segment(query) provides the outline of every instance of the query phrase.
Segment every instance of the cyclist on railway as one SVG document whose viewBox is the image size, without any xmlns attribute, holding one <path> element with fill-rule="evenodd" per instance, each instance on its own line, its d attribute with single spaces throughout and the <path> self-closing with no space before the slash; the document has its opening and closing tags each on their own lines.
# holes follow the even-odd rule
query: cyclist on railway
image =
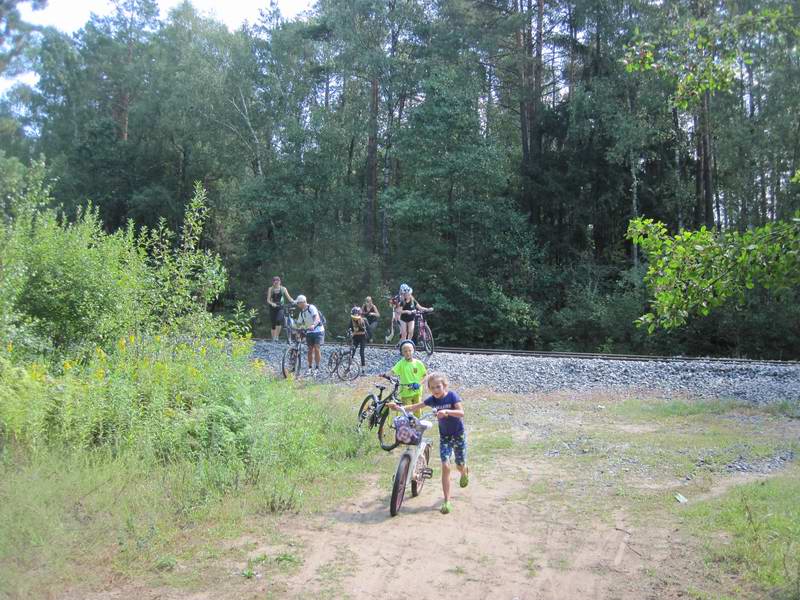
<svg viewBox="0 0 800 600">
<path fill-rule="evenodd" d="M 275 275 L 272 280 L 272 284 L 267 293 L 267 302 L 270 307 L 271 335 L 273 343 L 278 340 L 284 320 L 284 303 L 290 304 L 294 302 L 286 288 L 281 285 L 281 278 Z"/>
<path fill-rule="evenodd" d="M 361 308 L 363 316 L 367 322 L 367 336 L 366 341 L 369 342 L 374 338 L 374 332 L 377 327 L 380 314 L 376 306 L 373 302 L 372 297 L 367 296 L 363 305 Z"/>
<path fill-rule="evenodd" d="M 415 317 L 416 310 L 423 311 L 429 311 L 430 309 L 423 306 L 414 298 L 412 288 L 405 284 L 400 285 L 400 309 L 399 313 L 400 319 L 400 340 L 410 340 L 414 339 Z"/>
<path fill-rule="evenodd" d="M 324 341 L 325 330 L 320 311 L 312 304 L 308 303 L 305 295 L 299 294 L 295 300 L 300 312 L 294 322 L 294 328 L 306 331 L 306 340 L 308 348 L 308 375 L 312 376 L 312 364 L 317 375 L 320 375 L 320 369 L 321 355 L 320 348 Z"/>
<path fill-rule="evenodd" d="M 361 368 L 365 367 L 365 348 L 368 332 L 368 325 L 367 321 L 362 315 L 362 309 L 356 306 L 351 309 L 350 329 L 352 333 L 352 342 L 351 355 L 355 356 L 356 351 L 360 349 Z"/>
</svg>

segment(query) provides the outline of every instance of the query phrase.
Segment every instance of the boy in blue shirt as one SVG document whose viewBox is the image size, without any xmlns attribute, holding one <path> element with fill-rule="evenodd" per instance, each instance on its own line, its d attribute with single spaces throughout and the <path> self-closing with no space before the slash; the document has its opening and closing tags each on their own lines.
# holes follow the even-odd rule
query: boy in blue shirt
<svg viewBox="0 0 800 600">
<path fill-rule="evenodd" d="M 432 395 L 421 402 L 405 407 L 407 411 L 413 411 L 426 406 L 436 409 L 440 436 L 440 456 L 442 463 L 442 484 L 444 499 L 441 509 L 441 514 L 449 514 L 452 510 L 450 499 L 450 457 L 454 452 L 456 466 L 460 474 L 459 485 L 463 488 L 467 486 L 469 481 L 468 468 L 466 464 L 466 438 L 463 420 L 464 412 L 461 398 L 454 391 L 448 391 L 449 381 L 445 374 L 436 372 L 429 375 L 427 381 L 428 387 Z M 395 410 L 399 408 L 394 402 L 387 405 Z"/>
</svg>

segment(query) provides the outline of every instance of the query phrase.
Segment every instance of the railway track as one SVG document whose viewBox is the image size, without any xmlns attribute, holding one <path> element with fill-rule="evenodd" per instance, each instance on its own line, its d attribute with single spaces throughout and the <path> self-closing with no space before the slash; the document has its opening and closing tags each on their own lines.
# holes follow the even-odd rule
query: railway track
<svg viewBox="0 0 800 600">
<path fill-rule="evenodd" d="M 641 362 L 687 362 L 698 361 L 725 364 L 768 364 L 790 366 L 800 366 L 800 361 L 789 361 L 735 358 L 676 356 L 641 355 L 619 354 L 585 353 L 498 349 L 452 347 L 437 346 L 435 352 L 460 354 L 481 355 L 503 355 L 523 357 L 557 358 L 570 359 L 605 360 Z M 396 345 L 378 344 L 371 344 L 368 347 L 390 350 L 396 349 Z M 254 338 L 254 341 L 267 341 L 263 338 Z M 337 345 L 336 341 L 325 345 Z"/>
</svg>

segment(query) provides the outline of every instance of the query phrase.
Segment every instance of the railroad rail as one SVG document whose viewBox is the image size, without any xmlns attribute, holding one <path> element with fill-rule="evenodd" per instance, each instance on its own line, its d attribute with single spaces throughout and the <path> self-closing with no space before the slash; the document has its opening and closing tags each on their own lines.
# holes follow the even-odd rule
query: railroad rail
<svg viewBox="0 0 800 600">
<path fill-rule="evenodd" d="M 800 366 L 800 361 L 789 361 L 757 359 L 709 357 L 675 356 L 641 355 L 567 352 L 476 348 L 451 347 L 437 346 L 434 354 L 438 353 L 507 355 L 511 356 L 570 359 L 592 359 L 641 362 L 688 362 L 695 361 L 730 364 L 767 364 L 787 366 Z M 397 345 L 377 344 L 369 344 L 368 347 L 389 350 L 397 349 Z M 252 338 L 256 341 L 266 341 L 266 338 Z"/>
</svg>

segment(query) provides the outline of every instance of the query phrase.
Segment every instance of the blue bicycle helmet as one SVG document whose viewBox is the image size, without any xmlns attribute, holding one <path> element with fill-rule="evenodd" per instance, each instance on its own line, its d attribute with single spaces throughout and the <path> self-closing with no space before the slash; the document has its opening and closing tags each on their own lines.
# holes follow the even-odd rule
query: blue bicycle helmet
<svg viewBox="0 0 800 600">
<path fill-rule="evenodd" d="M 398 344 L 398 348 L 401 354 L 402 354 L 403 346 L 407 344 L 411 345 L 413 350 L 417 349 L 413 341 L 408 339 L 402 341 Z"/>
</svg>

